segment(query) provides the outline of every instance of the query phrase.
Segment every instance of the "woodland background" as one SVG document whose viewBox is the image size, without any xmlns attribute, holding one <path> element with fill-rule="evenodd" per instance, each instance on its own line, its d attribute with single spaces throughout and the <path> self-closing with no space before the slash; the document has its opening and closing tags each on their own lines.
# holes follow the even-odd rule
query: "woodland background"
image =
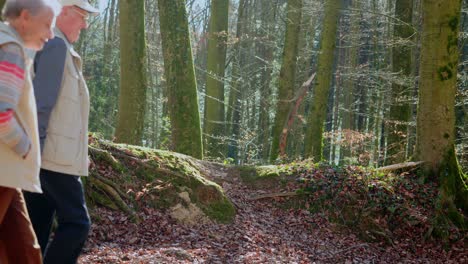
<svg viewBox="0 0 468 264">
<path fill-rule="evenodd" d="M 236 262 L 265 263 L 273 259 L 287 263 L 362 263 L 421 262 L 464 263 L 468 257 L 466 253 L 468 197 L 467 179 L 468 159 L 468 0 L 446 0 L 101 0 L 102 14 L 90 18 L 88 30 L 84 31 L 75 47 L 84 59 L 84 73 L 91 95 L 90 139 L 91 174 L 85 184 L 93 221 L 88 247 L 82 258 L 83 263 L 127 263 L 131 261 L 191 262 L 230 263 Z M 191 208 L 212 219 L 194 226 L 187 226 L 175 221 L 174 208 L 188 211 L 187 216 L 197 216 Z M 407 161 L 425 161 L 386 170 L 373 169 Z M 275 163 L 279 166 L 256 166 Z"/>
<path fill-rule="evenodd" d="M 284 97 L 302 100 L 288 128 L 288 136 L 282 159 L 287 161 L 320 157 L 309 149 L 312 137 L 320 137 L 312 128 L 312 123 L 323 121 L 323 158 L 331 164 L 357 164 L 376 167 L 405 161 L 413 156 L 416 139 L 416 119 L 419 70 L 421 15 L 421 0 L 389 1 L 385 0 L 329 1 L 340 7 L 328 23 L 323 1 L 315 0 L 296 1 L 272 0 L 212 1 L 218 4 L 212 7 L 210 1 L 189 1 L 185 2 L 196 86 L 198 102 L 195 108 L 188 105 L 180 106 L 182 112 L 198 110 L 204 147 L 203 155 L 206 159 L 238 164 L 263 164 L 276 161 L 278 154 L 278 137 L 293 100 L 278 103 Z M 162 41 L 163 37 L 157 1 L 126 1 L 110 0 L 101 15 L 91 19 L 90 26 L 76 46 L 85 61 L 85 72 L 92 99 L 90 130 L 100 133 L 106 138 L 155 148 L 176 150 L 171 124 L 169 94 L 165 75 Z M 456 150 L 462 166 L 467 167 L 467 100 L 468 26 L 467 1 L 463 1 L 460 25 L 458 78 L 458 89 L 456 95 Z M 317 70 L 320 52 L 329 52 L 322 62 L 330 67 L 329 93 L 313 100 L 316 81 L 301 94 L 301 85 Z M 123 50 L 122 37 L 137 40 L 139 35 L 141 50 Z M 139 56 L 140 65 L 121 66 L 121 51 L 129 56 Z M 313 104 L 326 106 L 325 117 L 313 116 Z M 179 27 L 178 16 L 168 17 L 167 29 Z M 185 73 L 179 72 L 183 86 L 192 86 Z M 214 16 L 216 28 L 210 33 L 210 16 Z M 130 71 L 125 78 L 119 82 L 123 71 Z M 338 25 L 336 29 L 326 27 L 326 23 Z M 331 48 L 327 51 L 320 51 L 322 44 Z M 276 119 L 279 113 L 284 116 L 279 124 Z M 135 131 L 119 134 L 119 129 Z M 196 136 L 198 131 L 185 131 Z M 129 99 L 119 107 L 119 94 L 121 102 Z M 124 37 L 120 27 L 125 26 Z M 133 29 L 131 24 L 139 25 Z"/>
</svg>

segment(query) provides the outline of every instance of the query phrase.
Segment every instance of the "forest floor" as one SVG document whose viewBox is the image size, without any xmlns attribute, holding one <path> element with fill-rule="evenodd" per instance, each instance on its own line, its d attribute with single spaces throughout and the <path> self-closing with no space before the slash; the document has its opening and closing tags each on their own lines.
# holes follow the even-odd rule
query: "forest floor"
<svg viewBox="0 0 468 264">
<path fill-rule="evenodd" d="M 89 238 L 79 263 L 241 263 L 468 263 L 467 236 L 448 246 L 433 239 L 416 239 L 410 235 L 392 238 L 391 244 L 386 241 L 367 242 L 360 239 L 353 229 L 329 221 L 323 213 L 313 213 L 304 209 L 289 209 L 283 206 L 295 197 L 272 197 L 261 199 L 255 199 L 267 193 L 287 192 L 284 186 L 266 190 L 247 186 L 237 175 L 230 175 L 230 180 L 220 183 L 227 195 L 235 205 L 237 214 L 232 224 L 203 223 L 193 226 L 188 226 L 178 223 L 165 212 L 148 207 L 140 208 L 138 214 L 141 220 L 139 224 L 132 223 L 124 213 L 98 207 L 94 208 L 92 213 L 100 216 L 93 223 Z"/>
</svg>

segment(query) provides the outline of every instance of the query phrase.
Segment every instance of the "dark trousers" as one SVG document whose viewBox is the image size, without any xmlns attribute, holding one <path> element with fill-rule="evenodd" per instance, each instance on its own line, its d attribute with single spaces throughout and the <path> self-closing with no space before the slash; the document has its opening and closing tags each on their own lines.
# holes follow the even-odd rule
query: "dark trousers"
<svg viewBox="0 0 468 264">
<path fill-rule="evenodd" d="M 0 186 L 0 264 L 13 264 L 17 263 L 28 264 L 42 264 L 41 252 L 28 215 L 23 195 L 20 190 Z"/>
<path fill-rule="evenodd" d="M 76 263 L 87 238 L 90 227 L 90 220 L 85 202 L 83 187 L 81 182 L 80 177 L 41 169 L 40 178 L 43 194 L 25 192 L 25 198 L 31 220 L 44 256 L 44 264 L 72 264 Z M 54 216 L 56 216 L 58 225 L 54 233 L 53 239 L 49 241 L 50 234 Z"/>
</svg>

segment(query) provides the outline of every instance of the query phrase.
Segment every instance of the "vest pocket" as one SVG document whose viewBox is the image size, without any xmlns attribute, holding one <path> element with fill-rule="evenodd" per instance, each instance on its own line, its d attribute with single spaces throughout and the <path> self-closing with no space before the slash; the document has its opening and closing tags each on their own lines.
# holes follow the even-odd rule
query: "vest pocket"
<svg viewBox="0 0 468 264">
<path fill-rule="evenodd" d="M 47 142 L 45 146 L 43 155 L 45 159 L 51 162 L 61 165 L 71 166 L 78 161 L 77 159 L 79 155 L 80 150 L 77 149 L 79 139 L 56 134 L 50 132 L 46 140 Z"/>
</svg>

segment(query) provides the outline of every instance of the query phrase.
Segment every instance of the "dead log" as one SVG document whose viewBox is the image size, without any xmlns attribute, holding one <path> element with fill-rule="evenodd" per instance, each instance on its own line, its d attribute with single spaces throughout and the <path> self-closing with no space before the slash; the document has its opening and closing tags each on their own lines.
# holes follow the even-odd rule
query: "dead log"
<svg viewBox="0 0 468 264">
<path fill-rule="evenodd" d="M 378 168 L 377 167 L 376 171 L 393 171 L 402 169 L 411 168 L 417 167 L 422 164 L 426 162 L 422 161 L 419 161 L 417 162 L 410 162 L 395 164 Z"/>
</svg>

